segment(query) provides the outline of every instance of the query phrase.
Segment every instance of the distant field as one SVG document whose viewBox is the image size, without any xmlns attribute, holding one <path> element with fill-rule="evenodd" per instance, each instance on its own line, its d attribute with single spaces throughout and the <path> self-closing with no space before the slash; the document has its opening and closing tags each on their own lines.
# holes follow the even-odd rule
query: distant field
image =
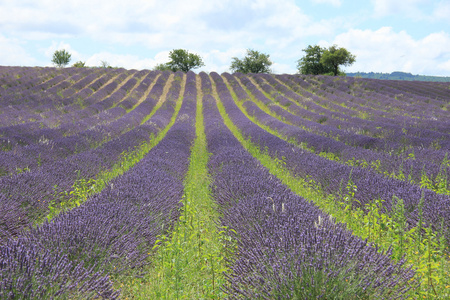
<svg viewBox="0 0 450 300">
<path fill-rule="evenodd" d="M 362 78 L 294 75 L 206 73 L 90 68 L 52 68 L 0 67 L 0 299 L 117 299 L 396 299 L 450 299 L 450 111 L 450 83 L 375 80 Z"/>
</svg>

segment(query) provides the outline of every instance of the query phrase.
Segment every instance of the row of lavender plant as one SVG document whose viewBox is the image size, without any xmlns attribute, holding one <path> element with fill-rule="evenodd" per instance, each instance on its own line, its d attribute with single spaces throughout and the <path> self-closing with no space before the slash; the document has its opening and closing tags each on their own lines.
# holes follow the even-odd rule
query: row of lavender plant
<svg viewBox="0 0 450 300">
<path fill-rule="evenodd" d="M 20 67 L 22 68 L 7 66 L 0 66 L 0 95 L 4 95 L 12 92 L 16 86 L 20 86 L 28 88 L 41 83 L 46 80 L 50 73 L 51 72 L 40 72 L 44 68 L 38 67 Z M 52 74 L 57 70 L 54 68 Z M 22 80 L 16 80 L 22 78 Z"/>
<path fill-rule="evenodd" d="M 354 104 L 336 95 L 336 96 L 321 90 L 317 87 L 315 89 L 316 93 L 320 90 L 320 93 L 334 105 L 338 105 L 337 107 L 349 115 L 356 114 L 361 114 L 361 110 L 368 118 L 373 112 L 371 119 L 372 120 L 378 123 L 384 123 L 393 125 L 399 127 L 404 131 L 406 136 L 411 136 L 422 137 L 427 136 L 438 139 L 448 137 L 449 132 L 447 127 L 449 126 L 444 124 L 447 122 L 445 118 L 440 121 L 436 121 L 436 112 L 433 114 L 433 110 L 427 109 L 426 112 L 430 111 L 431 115 L 420 118 L 416 117 L 412 118 L 408 116 L 400 115 L 393 115 L 389 118 L 383 115 L 385 113 L 378 113 L 374 110 L 367 108 L 361 109 L 361 106 Z M 390 108 L 391 103 L 396 101 L 388 97 L 384 102 L 384 107 Z M 405 110 L 404 103 L 400 106 L 401 110 Z M 353 97 L 352 99 L 357 102 L 359 98 Z M 353 105 L 353 109 L 346 108 L 351 105 Z M 343 104 L 346 107 L 342 107 Z"/>
<path fill-rule="evenodd" d="M 0 298 L 7 299 L 12 298 L 55 297 L 99 297 L 116 299 L 119 295 L 119 291 L 113 291 L 111 282 L 105 280 L 107 274 L 116 278 L 123 274 L 139 275 L 139 269 L 148 263 L 157 236 L 170 230 L 179 213 L 180 203 L 183 193 L 183 180 L 189 165 L 190 147 L 195 137 L 195 117 L 196 101 L 188 96 L 195 87 L 195 74 L 191 72 L 187 74 L 187 80 L 183 103 L 175 123 L 169 130 L 163 140 L 157 145 L 138 163 L 128 172 L 112 181 L 107 189 L 92 197 L 83 205 L 59 216 L 50 222 L 28 232 L 2 246 L 0 252 L 6 254 L 1 257 L 0 286 Z M 46 274 L 32 264 L 39 265 L 43 258 L 47 259 L 45 267 L 51 271 Z M 34 255 L 20 255 L 31 251 Z M 63 258 L 63 262 L 58 264 L 58 258 Z"/>
<path fill-rule="evenodd" d="M 380 93 L 392 94 L 394 95 L 403 94 L 407 95 L 410 93 L 424 97 L 428 98 L 430 102 L 435 104 L 437 106 L 442 108 L 441 105 L 448 103 L 449 97 L 450 99 L 448 92 L 449 84 L 444 82 L 438 83 L 434 83 L 422 81 L 418 82 L 395 80 L 384 82 L 383 81 L 384 85 L 383 89 L 379 89 L 379 83 L 375 80 L 364 80 L 364 89 L 376 90 Z"/>
<path fill-rule="evenodd" d="M 383 139 L 357 134 L 348 130 L 340 129 L 344 125 L 356 125 L 349 122 L 342 121 L 339 119 L 334 119 L 334 112 L 317 109 L 319 106 L 314 109 L 306 109 L 300 106 L 303 98 L 269 75 L 265 76 L 255 76 L 253 77 L 261 89 L 280 105 L 274 105 L 270 98 L 259 92 L 258 88 L 251 83 L 249 79 L 238 75 L 241 82 L 253 93 L 257 93 L 259 99 L 275 113 L 286 119 L 288 121 L 302 127 L 308 128 L 309 131 L 343 141 L 352 146 L 375 149 L 396 149 L 400 147 L 399 143 L 388 142 Z M 233 76 L 229 80 L 233 81 Z"/>
<path fill-rule="evenodd" d="M 228 279 L 228 284 L 223 287 L 231 299 L 290 299 L 294 298 L 305 299 L 321 297 L 330 298 L 349 298 L 381 297 L 389 294 L 389 297 L 401 297 L 410 287 L 408 281 L 414 276 L 414 272 L 404 266 L 404 260 L 393 264 L 389 253 L 378 253 L 376 248 L 368 246 L 366 242 L 346 231 L 341 224 L 334 224 L 331 218 L 312 204 L 295 194 L 284 186 L 252 157 L 225 126 L 212 97 L 205 97 L 207 101 L 204 106 L 206 137 L 208 141 L 208 150 L 212 153 L 209 165 L 210 171 L 213 176 L 212 193 L 220 208 L 222 225 L 226 226 L 238 246 L 228 259 L 230 269 L 225 275 Z M 226 104 L 234 102 L 228 89 L 218 74 L 212 73 L 221 101 L 229 108 L 228 113 L 232 113 L 234 108 Z"/>
<path fill-rule="evenodd" d="M 74 96 L 73 94 L 69 96 L 65 97 L 63 92 L 70 89 L 62 87 L 60 91 L 60 85 L 67 84 L 73 80 L 62 80 L 66 78 L 62 74 L 30 90 L 26 89 L 14 96 L 15 101 L 18 105 L 10 105 L 7 107 L 15 110 L 9 112 L 14 115 L 15 115 L 19 118 L 16 119 L 9 117 L 2 122 L 6 122 L 9 120 L 15 120 L 15 123 L 34 122 L 38 120 L 44 120 L 49 117 L 46 113 L 53 110 L 58 110 L 62 113 L 67 113 L 77 107 Z M 83 96 L 83 99 L 87 98 L 86 94 L 91 94 L 110 79 L 118 74 L 119 70 L 117 70 L 106 73 L 95 74 L 93 71 L 88 78 L 93 80 L 86 89 L 86 87 L 81 94 L 76 97 Z M 60 83 L 52 86 L 53 81 L 58 77 L 61 78 Z M 9 125 L 9 123 L 4 123 L 5 125 Z M 16 115 L 20 111 L 20 115 Z"/>
<path fill-rule="evenodd" d="M 81 120 L 72 126 L 74 128 L 73 132 L 80 132 L 70 136 L 62 136 L 61 131 L 64 126 L 68 131 L 71 125 L 63 126 L 54 130 L 39 130 L 30 135 L 30 139 L 39 139 L 37 144 L 33 144 L 23 147 L 15 147 L 13 151 L 0 153 L 0 173 L 9 174 L 19 170 L 30 170 L 50 162 L 62 159 L 74 154 L 80 153 L 94 147 L 99 147 L 104 143 L 121 135 L 139 125 L 144 119 L 152 111 L 162 94 L 164 86 L 170 74 L 166 73 L 159 78 L 144 100 L 132 110 L 128 113 L 121 107 L 115 107 L 98 114 L 93 117 Z M 150 82 L 144 80 L 138 88 L 142 87 L 140 92 L 134 93 L 136 98 L 141 98 L 144 92 L 143 88 L 147 89 Z M 81 130 L 86 127 L 88 130 Z"/>
<path fill-rule="evenodd" d="M 125 71 L 118 69 L 110 70 L 103 69 L 93 70 L 81 68 L 63 69 L 59 69 L 55 75 L 52 68 L 41 71 L 43 74 L 48 73 L 47 77 L 50 76 L 49 80 L 36 84 L 34 79 L 29 80 L 25 78 L 22 85 L 15 86 L 14 89 L 7 89 L 4 93 L 11 102 L 6 102 L 2 105 L 14 106 L 17 105 L 27 107 L 32 110 L 39 109 L 40 106 L 48 104 L 52 100 L 63 100 L 77 91 L 88 86 L 94 90 L 116 75 Z M 14 79 L 20 82 L 22 79 Z"/>
<path fill-rule="evenodd" d="M 413 94 L 411 91 L 407 93 L 385 94 L 380 94 L 375 91 L 369 92 L 360 88 L 357 84 L 365 80 L 354 79 L 334 81 L 331 77 L 325 76 L 321 76 L 319 82 L 324 82 L 319 84 L 318 88 L 332 94 L 344 99 L 346 104 L 355 105 L 355 109 L 361 109 L 369 111 L 378 111 L 388 118 L 395 118 L 395 116 L 401 116 L 408 115 L 414 117 L 416 126 L 419 124 L 422 126 L 427 123 L 437 125 L 441 125 L 435 120 L 445 118 L 446 111 L 429 103 L 429 98 Z M 390 104 L 386 107 L 384 104 Z"/>
<path fill-rule="evenodd" d="M 30 68 L 11 68 L 11 72 L 5 71 L 9 68 L 4 67 L 0 67 L 0 70 L 7 72 L 0 80 L 0 96 L 5 97 L 5 101 L 0 104 L 0 114 L 16 111 L 14 102 L 10 103 L 6 101 L 7 99 L 12 100 L 17 96 L 19 97 L 24 91 L 33 92 L 33 91 L 37 92 L 36 86 L 38 86 L 49 80 L 56 75 L 55 70 L 48 70 L 44 71 Z"/>
<path fill-rule="evenodd" d="M 112 117 L 120 117 L 120 110 L 115 106 L 123 100 L 127 93 L 126 89 L 131 89 L 136 83 L 137 79 L 132 78 L 123 84 L 126 74 L 121 74 L 116 80 L 101 88 L 95 93 L 85 99 L 80 98 L 82 95 L 75 94 L 78 100 L 73 102 L 81 101 L 92 102 L 94 103 L 82 109 L 78 108 L 67 114 L 56 113 L 42 121 L 23 124 L 0 128 L 0 132 L 2 133 L 1 144 L 4 151 L 15 149 L 21 145 L 27 145 L 35 143 L 41 143 L 42 140 L 48 141 L 76 133 L 82 130 L 85 130 L 99 122 L 111 119 L 111 115 L 107 112 L 110 110 L 113 112 Z"/>
<path fill-rule="evenodd" d="M 119 81 L 112 82 L 102 88 L 98 89 L 98 93 L 95 93 L 91 85 L 98 85 L 106 83 L 106 79 L 100 80 L 104 77 L 97 78 L 97 80 L 89 80 L 93 81 L 90 85 L 83 89 L 79 92 L 63 100 L 47 104 L 52 108 L 43 113 L 36 113 L 32 120 L 28 122 L 17 124 L 0 128 L 3 139 L 9 139 L 11 143 L 17 142 L 23 144 L 27 143 L 26 135 L 23 139 L 22 136 L 34 131 L 53 127 L 70 122 L 72 123 L 78 120 L 98 112 L 98 108 L 95 103 L 104 100 L 106 104 L 123 99 L 123 95 L 117 94 L 118 97 L 109 97 L 104 99 L 114 91 L 124 78 L 119 76 Z M 91 103 L 92 107 L 87 107 L 82 110 L 84 101 Z M 66 100 L 71 105 L 63 105 Z M 21 112 L 26 115 L 26 109 Z M 96 75 L 94 72 L 92 75 Z"/>
<path fill-rule="evenodd" d="M 404 93 L 388 95 L 390 94 L 380 94 L 376 91 L 372 91 L 368 93 L 361 94 L 361 85 L 363 85 L 366 79 L 361 80 L 353 78 L 351 79 L 347 79 L 337 82 L 326 76 L 318 76 L 314 78 L 314 85 L 313 90 L 318 90 L 322 89 L 326 92 L 331 93 L 335 93 L 344 99 L 349 100 L 349 107 L 356 108 L 357 106 L 366 108 L 366 110 L 372 114 L 392 119 L 397 115 L 403 115 L 420 119 L 427 119 L 427 115 L 424 115 L 424 111 L 420 111 L 420 107 L 425 104 L 420 102 L 424 98 L 418 98 L 411 93 L 407 93 L 408 97 L 404 97 Z M 440 115 L 442 111 L 436 107 L 428 106 L 429 110 L 432 114 Z M 382 102 L 391 104 L 391 107 L 381 105 Z"/>
<path fill-rule="evenodd" d="M 379 96 L 386 96 L 395 99 L 397 95 L 399 100 L 404 101 L 408 103 L 421 105 L 428 104 L 433 105 L 433 109 L 441 110 L 445 106 L 449 99 L 447 90 L 448 88 L 448 84 L 442 83 L 420 82 L 400 81 L 379 81 L 371 79 L 358 79 L 347 77 L 345 81 L 350 84 L 359 92 L 371 94 Z M 341 84 L 338 89 L 345 92 L 347 90 Z"/>
<path fill-rule="evenodd" d="M 16 67 L 12 73 L 2 78 L 2 88 L 1 95 L 4 96 L 6 101 L 1 104 L 0 107 L 23 104 L 18 101 L 23 99 L 23 95 L 31 96 L 34 94 L 42 94 L 43 90 L 59 85 L 66 79 L 71 77 L 80 72 L 77 70 L 68 70 L 70 69 L 59 70 L 51 68 L 46 69 L 20 68 Z M 27 102 L 33 105 L 35 97 L 31 97 Z M 87 74 L 87 71 L 81 71 L 86 74 Z"/>
<path fill-rule="evenodd" d="M 424 200 L 423 217 L 427 225 L 431 226 L 436 230 L 442 230 L 447 240 L 450 241 L 450 200 L 448 196 L 439 195 L 432 191 L 420 188 L 407 182 L 391 178 L 387 178 L 382 175 L 368 169 L 343 165 L 337 162 L 325 159 L 310 152 L 294 146 L 283 140 L 267 132 L 249 120 L 238 107 L 235 102 L 226 97 L 223 101 L 227 113 L 236 126 L 241 130 L 243 135 L 264 150 L 271 156 L 283 162 L 292 173 L 303 178 L 308 178 L 319 184 L 324 192 L 358 200 L 358 202 L 351 200 L 353 206 L 362 207 L 378 199 L 384 199 L 384 209 L 390 212 L 394 204 L 394 197 L 403 199 L 406 210 L 406 218 L 410 227 L 416 226 L 419 218 L 418 206 L 423 196 Z M 239 98 L 246 91 L 237 91 L 234 85 L 234 90 Z M 214 76 L 215 81 L 221 81 L 220 77 Z M 351 191 L 345 188 L 352 185 Z"/>
<path fill-rule="evenodd" d="M 425 180 L 428 187 L 440 193 L 448 193 L 448 185 L 447 178 L 450 178 L 450 167 L 445 160 L 445 166 L 437 163 L 430 162 L 429 157 L 420 157 L 412 159 L 405 159 L 401 156 L 393 155 L 383 152 L 377 152 L 358 147 L 352 147 L 342 142 L 326 137 L 314 134 L 292 125 L 286 124 L 267 114 L 262 110 L 252 101 L 246 101 L 243 105 L 249 115 L 254 117 L 261 123 L 275 130 L 287 138 L 295 141 L 299 144 L 304 143 L 317 154 L 325 152 L 334 154 L 334 158 L 344 162 L 371 167 L 379 173 L 404 179 L 419 186 L 425 184 Z M 264 103 L 270 103 L 270 101 L 246 76 L 239 76 L 240 80 L 251 92 L 257 101 Z M 268 107 L 284 119 L 294 125 L 306 125 L 300 117 L 293 115 L 277 106 L 269 105 Z M 229 74 L 225 76 L 230 84 L 236 87 L 238 83 L 234 77 Z"/>
<path fill-rule="evenodd" d="M 304 124 L 318 133 L 341 140 L 348 144 L 381 151 L 391 154 L 399 155 L 406 159 L 416 159 L 422 161 L 430 161 L 436 164 L 441 164 L 448 155 L 448 149 L 437 149 L 432 142 L 431 148 L 424 148 L 420 139 L 416 139 L 415 144 L 420 146 L 412 146 L 406 144 L 411 140 L 411 136 L 407 138 L 404 132 L 398 128 L 393 128 L 382 123 L 377 124 L 356 118 L 350 121 L 344 121 L 334 117 L 334 113 L 330 115 L 317 114 L 299 107 L 293 102 L 283 96 L 278 96 L 276 99 L 283 105 L 289 104 L 289 111 L 298 116 L 315 122 L 316 124 L 309 122 Z M 291 99 L 296 99 L 298 103 L 302 98 L 281 84 L 278 85 L 271 83 L 279 91 Z M 372 138 L 359 133 L 372 133 Z M 358 134 L 352 138 L 351 132 L 356 130 Z M 269 81 L 273 77 L 264 77 Z M 296 118 L 296 122 L 301 121 Z M 316 123 L 325 123 L 327 124 L 319 124 Z"/>
<path fill-rule="evenodd" d="M 59 202 L 58 195 L 63 192 L 68 193 L 73 190 L 74 183 L 78 180 L 87 180 L 96 176 L 99 172 L 107 170 L 112 167 L 124 151 L 132 150 L 167 126 L 175 110 L 175 104 L 179 96 L 181 86 L 180 82 L 184 73 L 176 73 L 172 85 L 165 102 L 152 117 L 143 124 L 136 127 L 117 138 L 110 141 L 95 149 L 89 150 L 49 164 L 44 167 L 12 176 L 0 177 L 0 195 L 1 199 L 0 203 L 1 219 L 0 236 L 3 241 L 6 237 L 16 236 L 22 229 L 27 227 L 38 219 L 43 217 L 48 211 L 49 202 Z"/>
<path fill-rule="evenodd" d="M 396 126 L 398 127 L 407 129 L 406 135 L 420 136 L 424 134 L 423 130 L 428 133 L 440 136 L 439 132 L 432 132 L 436 127 L 441 128 L 444 132 L 445 136 L 449 134 L 448 127 L 443 127 L 439 122 L 431 120 L 428 121 L 429 124 L 421 124 L 421 130 L 417 129 L 416 127 L 420 120 L 416 118 L 412 118 L 405 116 L 393 116 L 390 118 L 384 117 L 385 114 L 374 110 L 370 110 L 366 108 L 363 112 L 365 118 L 369 118 L 376 123 Z M 325 91 L 316 86 L 306 83 L 308 89 L 312 92 L 306 91 L 302 91 L 302 94 L 308 97 L 313 94 L 317 97 L 311 97 L 311 99 L 319 103 L 321 102 L 329 108 L 342 113 L 346 116 L 353 117 L 357 117 L 361 115 L 361 110 L 360 106 L 355 106 L 354 109 L 347 108 L 347 106 L 351 106 L 348 101 L 346 102 L 341 98 Z M 288 82 L 290 81 L 293 87 L 302 86 L 305 88 L 304 80 L 296 76 L 287 76 Z M 389 102 L 386 102 L 386 106 L 389 107 Z"/>
<path fill-rule="evenodd" d="M 346 116 L 337 112 L 327 110 L 314 103 L 307 101 L 303 98 L 270 76 L 263 77 L 278 91 L 283 94 L 275 96 L 276 101 L 282 105 L 288 107 L 289 112 L 304 119 L 303 124 L 323 135 L 329 136 L 343 141 L 352 145 L 357 146 L 401 154 L 405 157 L 412 155 L 417 155 L 425 158 L 427 157 L 435 162 L 440 163 L 444 158 L 450 146 L 448 140 L 440 140 L 442 136 L 431 138 L 423 138 L 407 135 L 408 131 L 401 127 L 379 122 L 370 121 Z M 279 80 L 286 84 L 289 81 L 284 74 Z M 273 90 L 267 85 L 262 84 L 262 87 L 274 94 Z M 281 108 L 273 108 L 279 111 Z M 298 123 L 302 119 L 297 119 Z M 443 148 L 438 150 L 435 148 Z M 319 123 L 315 124 L 311 122 Z"/>
<path fill-rule="evenodd" d="M 350 119 L 343 121 L 339 120 L 339 116 L 329 115 L 324 114 L 322 110 L 320 115 L 298 107 L 283 96 L 277 98 L 282 105 L 291 105 L 289 111 L 296 115 L 312 120 L 319 123 L 327 123 L 316 126 L 325 128 L 322 130 L 330 136 L 337 137 L 348 144 L 373 149 L 381 149 L 391 154 L 401 155 L 405 158 L 411 158 L 424 161 L 428 160 L 440 164 L 448 155 L 448 151 L 450 148 L 449 139 L 441 140 L 442 136 L 438 137 L 435 136 L 432 140 L 408 136 L 404 128 L 390 126 L 384 123 L 377 123 L 356 118 Z M 302 98 L 278 82 L 271 76 L 264 75 L 264 78 L 274 87 L 279 91 L 291 99 L 295 99 L 298 103 Z M 346 138 L 347 132 L 358 130 L 358 135 L 350 136 Z M 362 134 L 370 133 L 375 137 L 380 136 L 380 138 L 369 138 Z M 284 82 L 288 82 L 287 78 L 276 76 Z M 422 131 L 428 135 L 433 134 L 428 131 Z M 315 125 L 310 123 L 307 126 L 311 128 Z M 423 148 L 428 145 L 431 148 Z M 352 139 L 358 142 L 354 143 Z"/>
</svg>

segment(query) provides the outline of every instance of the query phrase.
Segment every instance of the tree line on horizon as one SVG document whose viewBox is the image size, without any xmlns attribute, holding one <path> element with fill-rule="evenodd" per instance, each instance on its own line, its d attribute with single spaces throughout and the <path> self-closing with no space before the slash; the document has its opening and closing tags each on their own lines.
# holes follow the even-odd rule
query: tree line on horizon
<svg viewBox="0 0 450 300">
<path fill-rule="evenodd" d="M 340 68 L 341 65 L 348 66 L 354 63 L 356 58 L 355 55 L 351 54 L 347 49 L 333 45 L 328 48 L 321 47 L 317 45 L 312 46 L 310 45 L 303 51 L 307 54 L 297 61 L 297 68 L 300 74 L 311 75 L 329 75 L 336 76 L 345 74 Z M 243 58 L 232 57 L 232 61 L 230 66 L 230 70 L 233 74 L 237 72 L 244 73 L 272 73 L 270 67 L 273 63 L 270 59 L 270 55 L 251 49 L 247 49 L 247 55 Z M 169 52 L 169 62 L 157 64 L 153 69 L 162 71 L 169 70 L 174 72 L 179 71 L 187 72 L 205 65 L 201 56 L 184 49 L 175 49 Z M 54 51 L 52 62 L 58 67 L 64 67 L 68 65 L 71 59 L 71 54 L 64 49 Z M 86 67 L 85 62 L 79 61 L 71 65 L 74 67 Z M 100 67 L 111 68 L 108 62 L 102 61 Z"/>
</svg>

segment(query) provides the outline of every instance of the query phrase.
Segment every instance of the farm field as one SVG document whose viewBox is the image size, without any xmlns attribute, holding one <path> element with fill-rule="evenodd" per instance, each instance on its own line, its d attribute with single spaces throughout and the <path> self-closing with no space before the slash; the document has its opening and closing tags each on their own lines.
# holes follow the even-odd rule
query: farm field
<svg viewBox="0 0 450 300">
<path fill-rule="evenodd" d="M 450 83 L 386 81 L 361 78 L 299 75 L 204 73 L 91 68 L 0 67 L 0 299 L 422 299 L 450 299 Z"/>
</svg>

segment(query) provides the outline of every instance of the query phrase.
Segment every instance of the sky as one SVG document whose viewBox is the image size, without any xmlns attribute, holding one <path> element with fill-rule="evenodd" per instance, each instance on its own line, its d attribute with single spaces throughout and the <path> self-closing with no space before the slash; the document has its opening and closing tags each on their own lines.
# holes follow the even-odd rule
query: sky
<svg viewBox="0 0 450 300">
<path fill-rule="evenodd" d="M 0 66 L 53 66 L 51 61 L 54 51 L 65 49 L 72 55 L 70 65 L 81 60 L 88 66 L 100 66 L 103 60 L 114 67 L 122 67 L 128 69 L 152 69 L 156 64 L 168 62 L 168 53 L 174 49 L 185 49 L 202 57 L 205 66 L 193 71 L 228 72 L 233 57 L 244 58 L 247 48 L 271 55 L 273 73 L 285 73 L 292 74 L 297 73 L 297 61 L 305 55 L 304 49 L 309 45 L 328 47 L 334 44 L 345 48 L 356 56 L 356 63 L 342 69 L 347 72 L 390 72 L 399 71 L 423 75 L 450 76 L 450 0 L 219 0 L 88 0 L 0 0 Z"/>
</svg>

